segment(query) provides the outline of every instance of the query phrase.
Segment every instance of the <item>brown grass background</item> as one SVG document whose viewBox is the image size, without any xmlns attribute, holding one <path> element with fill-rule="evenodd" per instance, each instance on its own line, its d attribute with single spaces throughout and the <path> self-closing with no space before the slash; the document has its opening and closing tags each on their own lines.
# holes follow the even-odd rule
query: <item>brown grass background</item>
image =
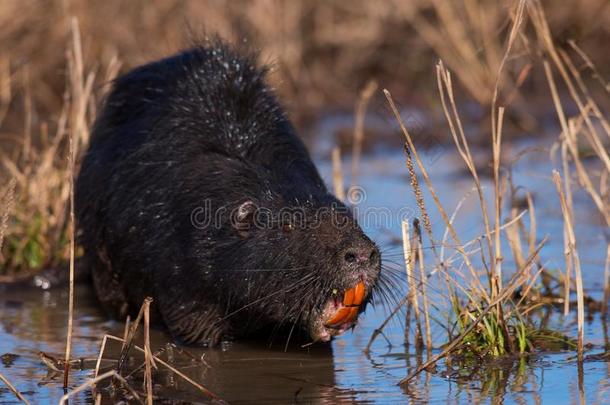
<svg viewBox="0 0 610 405">
<path fill-rule="evenodd" d="M 25 96 L 30 97 L 34 109 L 33 126 L 42 121 L 53 121 L 61 107 L 66 86 L 66 47 L 70 40 L 70 18 L 76 16 L 82 34 L 84 67 L 98 72 L 96 85 L 100 87 L 101 71 L 116 57 L 121 63 L 121 70 L 171 54 L 206 34 L 217 34 L 231 41 L 246 41 L 261 52 L 261 60 L 275 66 L 271 79 L 296 120 L 303 124 L 326 108 L 351 108 L 359 89 L 370 79 L 376 79 L 399 99 L 422 106 L 438 102 L 434 82 L 434 65 L 440 56 L 455 73 L 471 98 L 482 104 L 489 102 L 504 43 L 510 24 L 512 1 L 463 0 L 306 1 L 266 0 L 247 1 L 193 0 L 3 0 L 0 4 L 0 45 L 2 81 L 2 111 L 9 110 L 0 131 L 18 132 L 23 127 Z M 609 72 L 610 56 L 606 46 L 610 41 L 610 2 L 603 0 L 544 1 L 551 30 L 559 45 L 572 38 L 591 56 L 604 74 Z M 526 62 L 527 58 L 509 66 L 507 75 L 516 77 Z M 536 80 L 526 80 L 526 92 L 538 92 Z M 522 48 L 517 51 L 535 59 L 535 50 Z"/>
<path fill-rule="evenodd" d="M 518 2 L 483 0 L 386 0 L 382 1 L 194 0 L 1 0 L 0 11 L 0 277 L 56 265 L 68 256 L 69 146 L 73 139 L 76 159 L 87 145 L 89 128 L 109 83 L 117 73 L 176 52 L 209 35 L 217 35 L 231 42 L 246 42 L 260 53 L 260 61 L 273 67 L 269 78 L 298 127 L 307 135 L 321 116 L 353 110 L 362 89 L 374 79 L 379 85 L 369 108 L 375 112 L 383 108 L 394 131 L 398 130 L 380 89 L 387 88 L 400 106 L 416 107 L 430 115 L 433 126 L 425 130 L 437 140 L 450 139 L 439 102 L 435 65 L 440 58 L 453 74 L 456 97 L 465 122 L 479 127 L 488 146 L 493 90 L 501 70 L 498 104 L 506 107 L 505 139 L 514 134 L 533 136 L 546 132 L 559 132 L 542 61 L 549 51 L 528 16 L 504 68 L 499 69 Z M 610 64 L 610 2 L 606 0 L 541 0 L 555 45 L 569 54 L 600 108 L 608 112 Z M 595 64 L 596 70 L 589 67 L 568 41 L 574 41 Z M 568 96 L 565 106 L 568 115 L 579 112 Z M 347 139 L 351 141 L 351 128 L 347 128 Z M 557 90 L 567 96 L 565 86 Z"/>
</svg>

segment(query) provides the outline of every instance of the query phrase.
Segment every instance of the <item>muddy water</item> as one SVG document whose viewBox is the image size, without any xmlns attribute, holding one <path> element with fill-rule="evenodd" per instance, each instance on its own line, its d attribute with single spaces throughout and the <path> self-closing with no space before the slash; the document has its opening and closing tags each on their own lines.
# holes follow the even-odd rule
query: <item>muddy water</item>
<svg viewBox="0 0 610 405">
<path fill-rule="evenodd" d="M 161 354 L 192 378 L 232 403 L 397 403 L 401 402 L 494 403 L 606 403 L 610 403 L 610 363 L 595 356 L 584 363 L 579 371 L 573 352 L 564 351 L 532 355 L 527 358 L 504 360 L 464 370 L 450 368 L 442 361 L 433 373 L 423 373 L 406 389 L 395 384 L 422 360 L 405 348 L 401 315 L 385 329 L 385 338 L 377 338 L 368 357 L 363 353 L 370 336 L 386 316 L 387 310 L 379 303 L 373 308 L 369 308 L 353 332 L 338 338 L 330 346 L 292 347 L 284 352 L 284 341 L 227 343 L 217 350 L 189 349 L 190 354 L 205 361 L 196 360 L 176 350 Z M 61 289 L 45 291 L 0 288 L 0 356 L 0 370 L 32 403 L 56 403 L 62 395 L 61 378 L 49 372 L 37 355 L 41 351 L 59 356 L 63 353 L 67 320 L 67 292 Z M 378 152 L 363 159 L 359 180 L 358 207 L 361 223 L 382 248 L 387 265 L 400 261 L 400 246 L 395 242 L 400 233 L 400 219 L 419 215 L 404 168 L 404 159 L 400 153 Z M 513 182 L 533 192 L 538 218 L 538 240 L 548 234 L 549 240 L 542 254 L 542 261 L 550 270 L 563 268 L 562 224 L 559 205 L 550 178 L 552 165 L 546 152 L 529 152 L 513 168 Z M 482 234 L 483 226 L 476 196 L 467 194 L 473 184 L 462 173 L 458 159 L 449 148 L 440 148 L 425 154 L 436 189 L 449 212 L 463 199 L 454 224 L 465 242 Z M 122 325 L 107 320 L 99 310 L 89 288 L 82 286 L 78 288 L 73 356 L 85 360 L 74 368 L 70 386 L 79 385 L 92 375 L 92 359 L 96 357 L 104 333 L 122 335 Z M 575 198 L 577 231 L 586 289 L 595 297 L 600 298 L 607 233 L 588 198 L 580 192 Z M 159 398 L 171 401 L 206 402 L 205 397 L 178 377 L 161 370 L 156 374 L 155 383 Z M 586 324 L 586 341 L 591 344 L 587 354 L 603 353 L 606 339 L 599 315 L 593 314 Z M 574 316 L 563 320 L 556 311 L 549 311 L 548 326 L 576 337 Z M 162 331 L 153 331 L 153 350 L 164 348 L 169 339 Z M 445 230 L 435 209 L 430 209 L 434 230 L 439 239 Z M 442 285 L 434 276 L 430 282 L 430 297 L 442 307 L 442 299 L 435 293 Z M 17 400 L 0 384 L 0 404 Z M 444 343 L 444 331 L 438 327 L 432 338 L 437 348 Z M 74 397 L 74 403 L 93 402 L 90 390 Z M 331 168 L 327 161 L 320 159 L 319 165 L 325 178 L 330 181 Z M 117 359 L 118 344 L 112 342 L 107 351 L 107 359 Z M 127 366 L 132 369 L 140 365 L 141 359 L 135 356 Z M 448 245 L 443 254 L 449 260 L 455 252 Z M 111 391 L 104 389 L 104 402 L 112 402 Z M 504 269 L 509 272 L 512 264 L 507 253 Z M 514 153 L 526 149 L 527 144 L 511 147 Z M 486 192 L 493 191 L 485 179 Z M 322 149 L 317 155 L 328 156 Z M 114 363 L 106 362 L 102 365 L 109 367 Z"/>
</svg>

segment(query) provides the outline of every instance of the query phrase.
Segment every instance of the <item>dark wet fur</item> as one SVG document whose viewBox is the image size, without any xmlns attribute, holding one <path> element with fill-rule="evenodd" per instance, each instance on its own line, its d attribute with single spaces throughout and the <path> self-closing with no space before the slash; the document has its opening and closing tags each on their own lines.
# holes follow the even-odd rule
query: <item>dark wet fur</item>
<svg viewBox="0 0 610 405">
<path fill-rule="evenodd" d="M 255 55 L 214 42 L 138 68 L 117 79 L 96 122 L 88 152 L 84 158 L 76 186 L 76 210 L 80 242 L 84 248 L 86 262 L 91 268 L 98 298 L 113 315 L 120 317 L 137 312 L 145 296 L 153 296 L 153 319 L 165 325 L 176 339 L 191 344 L 214 344 L 224 338 L 304 331 L 309 318 L 328 300 L 334 287 L 340 291 L 351 287 L 366 273 L 367 292 L 371 290 L 379 273 L 379 260 L 365 269 L 347 266 L 342 257 L 349 246 L 374 246 L 356 224 L 348 210 L 328 192 L 308 154 L 269 87 L 265 83 L 265 69 L 255 68 Z M 291 231 L 281 222 L 265 228 L 237 229 L 231 213 L 248 200 L 275 213 L 284 207 L 300 208 L 308 220 L 318 219 L 319 226 L 314 229 L 296 224 Z M 194 227 L 190 216 L 200 206 L 210 213 L 224 207 L 218 226 Z"/>
</svg>

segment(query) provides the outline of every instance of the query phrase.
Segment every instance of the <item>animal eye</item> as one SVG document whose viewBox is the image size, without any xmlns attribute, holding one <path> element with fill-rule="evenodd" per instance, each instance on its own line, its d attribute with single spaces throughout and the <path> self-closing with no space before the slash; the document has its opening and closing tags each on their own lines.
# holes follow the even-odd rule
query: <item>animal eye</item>
<svg viewBox="0 0 610 405">
<path fill-rule="evenodd" d="M 282 224 L 282 231 L 286 233 L 291 232 L 293 230 L 293 226 L 292 223 L 288 223 L 290 222 Z"/>
</svg>

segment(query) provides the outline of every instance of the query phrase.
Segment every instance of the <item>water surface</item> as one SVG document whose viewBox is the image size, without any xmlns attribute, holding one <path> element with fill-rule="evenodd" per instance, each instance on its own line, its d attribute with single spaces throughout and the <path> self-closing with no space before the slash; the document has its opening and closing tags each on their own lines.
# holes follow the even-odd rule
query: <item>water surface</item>
<svg viewBox="0 0 610 405">
<path fill-rule="evenodd" d="M 601 359 L 585 361 L 579 373 L 575 353 L 567 351 L 531 355 L 527 358 L 502 360 L 478 370 L 457 370 L 440 363 L 435 372 L 421 374 L 406 388 L 395 384 L 423 360 L 405 347 L 402 314 L 384 330 L 387 340 L 378 338 L 367 356 L 363 352 L 373 331 L 387 315 L 387 310 L 380 304 L 369 308 L 354 331 L 338 338 L 329 345 L 316 345 L 305 348 L 294 345 L 284 352 L 284 341 L 227 343 L 216 349 L 187 349 L 196 357 L 203 356 L 206 364 L 174 351 L 172 361 L 184 372 L 231 403 L 471 403 L 590 403 L 610 403 L 610 363 Z M 60 356 L 64 350 L 67 319 L 67 292 L 61 288 L 44 291 L 0 287 L 0 355 L 7 353 L 0 363 L 0 370 L 32 403 L 55 403 L 63 394 L 60 378 L 49 376 L 47 367 L 39 360 L 39 351 Z M 383 151 L 369 155 L 362 160 L 359 179 L 361 190 L 358 207 L 360 214 L 377 210 L 386 213 L 382 220 L 362 218 L 362 226 L 382 247 L 388 261 L 400 262 L 400 245 L 396 243 L 402 218 L 420 216 L 408 183 L 403 154 Z M 538 239 L 550 237 L 541 255 L 542 262 L 550 269 L 563 269 L 562 221 L 560 207 L 551 180 L 552 163 L 547 152 L 530 152 L 513 167 L 513 184 L 533 192 L 538 218 Z M 593 297 L 600 298 L 607 236 L 593 205 L 581 190 L 575 196 L 577 234 L 586 288 Z M 90 288 L 81 285 L 77 294 L 73 356 L 89 360 L 97 357 L 103 334 L 122 335 L 122 325 L 108 320 L 100 311 Z M 463 173 L 463 167 L 449 146 L 424 154 L 437 192 L 450 213 L 474 185 Z M 161 371 L 154 377 L 161 398 L 170 401 L 207 402 L 198 391 L 171 373 Z M 472 194 L 464 200 L 455 222 L 458 233 L 465 242 L 484 233 L 477 196 Z M 590 346 L 588 354 L 603 353 L 606 337 L 598 314 L 593 314 L 586 324 L 585 337 Z M 549 326 L 576 337 L 575 316 L 564 319 L 555 311 L 550 311 Z M 79 385 L 93 374 L 90 361 L 85 361 L 82 370 L 75 366 L 70 386 Z M 323 150 L 317 152 L 322 176 L 330 183 L 331 169 Z M 152 336 L 153 350 L 162 349 L 169 340 L 164 332 L 154 330 Z M 440 240 L 445 227 L 435 210 L 431 208 L 433 230 Z M 433 336 L 437 354 L 444 341 L 444 332 L 438 327 Z M 12 394 L 1 386 L 0 403 L 17 402 Z M 93 402 L 91 391 L 75 396 L 74 404 Z M 106 358 L 116 359 L 119 344 L 109 345 Z M 431 290 L 442 285 L 439 279 L 431 278 Z M 487 194 L 493 192 L 488 179 L 483 178 Z M 141 359 L 133 357 L 128 367 L 137 367 Z M 512 264 L 507 250 L 505 268 L 510 270 Z M 511 147 L 515 153 L 529 145 L 523 144 Z M 444 255 L 451 257 L 455 252 L 448 248 Z M 112 401 L 105 390 L 104 402 Z M 432 204 L 426 192 L 428 207 Z"/>
</svg>

